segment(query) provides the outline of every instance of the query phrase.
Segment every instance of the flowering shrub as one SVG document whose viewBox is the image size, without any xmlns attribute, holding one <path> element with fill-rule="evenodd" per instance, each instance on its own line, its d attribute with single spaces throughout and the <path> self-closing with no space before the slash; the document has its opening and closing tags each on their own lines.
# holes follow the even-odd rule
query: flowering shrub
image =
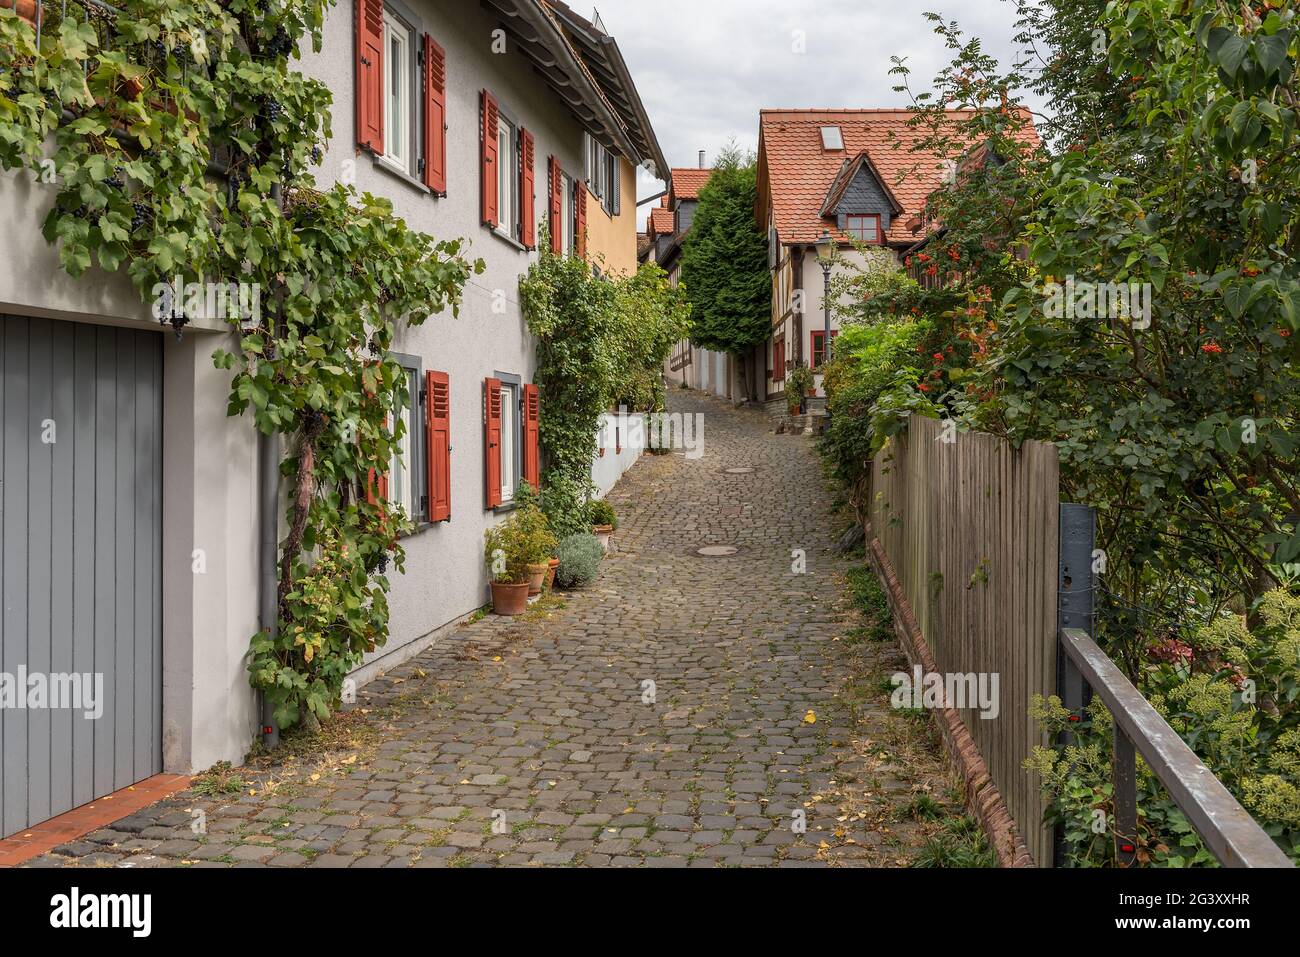
<svg viewBox="0 0 1300 957">
<path fill-rule="evenodd" d="M 1221 614 L 1198 628 L 1186 644 L 1164 645 L 1140 674 L 1139 686 L 1152 704 L 1253 815 L 1288 855 L 1300 863 L 1300 598 L 1278 588 L 1262 596 L 1255 610 L 1259 625 L 1250 629 L 1241 615 Z M 1038 748 L 1025 765 L 1038 776 L 1051 801 L 1047 820 L 1063 825 L 1070 862 L 1080 867 L 1113 864 L 1111 769 L 1111 717 L 1096 697 L 1081 722 L 1073 722 L 1058 698 L 1036 698 L 1030 715 L 1052 736 L 1067 730 L 1076 740 L 1067 747 Z M 1138 760 L 1139 828 L 1138 863 L 1166 866 L 1214 865 L 1214 860 L 1152 773 Z"/>
</svg>

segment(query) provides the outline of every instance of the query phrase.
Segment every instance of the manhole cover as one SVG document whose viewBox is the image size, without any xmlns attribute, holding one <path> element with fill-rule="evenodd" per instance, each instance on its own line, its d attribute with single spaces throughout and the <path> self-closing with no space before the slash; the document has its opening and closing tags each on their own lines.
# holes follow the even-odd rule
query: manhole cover
<svg viewBox="0 0 1300 957">
<path fill-rule="evenodd" d="M 697 550 L 697 554 L 706 557 L 725 557 L 734 555 L 738 553 L 739 549 L 733 546 L 717 545 L 703 547 Z"/>
<path fill-rule="evenodd" d="M 756 470 L 752 467 L 732 467 L 722 470 L 727 474 L 751 474 Z"/>
</svg>

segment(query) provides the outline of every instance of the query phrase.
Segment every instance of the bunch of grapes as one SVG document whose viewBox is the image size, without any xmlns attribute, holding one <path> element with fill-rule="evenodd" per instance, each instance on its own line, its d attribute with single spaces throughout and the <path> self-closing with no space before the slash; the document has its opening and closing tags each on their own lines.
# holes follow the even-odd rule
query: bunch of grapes
<svg viewBox="0 0 1300 957">
<path fill-rule="evenodd" d="M 293 49 L 294 45 L 288 33 L 283 27 L 279 27 L 271 39 L 265 46 L 265 51 L 268 56 L 275 58 L 287 57 Z"/>
<path fill-rule="evenodd" d="M 149 224 L 153 218 L 153 209 L 147 204 L 141 201 L 137 201 L 132 203 L 133 213 L 131 228 L 133 232 Z"/>
</svg>

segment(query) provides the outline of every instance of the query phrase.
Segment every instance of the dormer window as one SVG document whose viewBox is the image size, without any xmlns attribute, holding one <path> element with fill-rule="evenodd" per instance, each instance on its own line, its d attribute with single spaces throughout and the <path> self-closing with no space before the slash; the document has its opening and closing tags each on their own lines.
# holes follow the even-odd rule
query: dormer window
<svg viewBox="0 0 1300 957">
<path fill-rule="evenodd" d="M 825 151 L 836 151 L 843 150 L 844 146 L 841 128 L 838 126 L 824 126 L 820 128 L 823 147 Z"/>
<path fill-rule="evenodd" d="M 881 239 L 881 226 L 879 214 L 846 214 L 845 219 L 845 232 L 857 240 L 868 243 L 879 243 Z"/>
</svg>

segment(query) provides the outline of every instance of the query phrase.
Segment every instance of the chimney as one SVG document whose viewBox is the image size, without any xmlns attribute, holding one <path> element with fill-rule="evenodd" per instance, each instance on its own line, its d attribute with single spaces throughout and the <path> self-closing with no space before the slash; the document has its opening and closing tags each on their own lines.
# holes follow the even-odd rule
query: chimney
<svg viewBox="0 0 1300 957">
<path fill-rule="evenodd" d="M 705 168 L 705 155 L 706 155 L 704 150 L 700 150 L 698 156 L 698 166 L 701 170 Z"/>
</svg>

